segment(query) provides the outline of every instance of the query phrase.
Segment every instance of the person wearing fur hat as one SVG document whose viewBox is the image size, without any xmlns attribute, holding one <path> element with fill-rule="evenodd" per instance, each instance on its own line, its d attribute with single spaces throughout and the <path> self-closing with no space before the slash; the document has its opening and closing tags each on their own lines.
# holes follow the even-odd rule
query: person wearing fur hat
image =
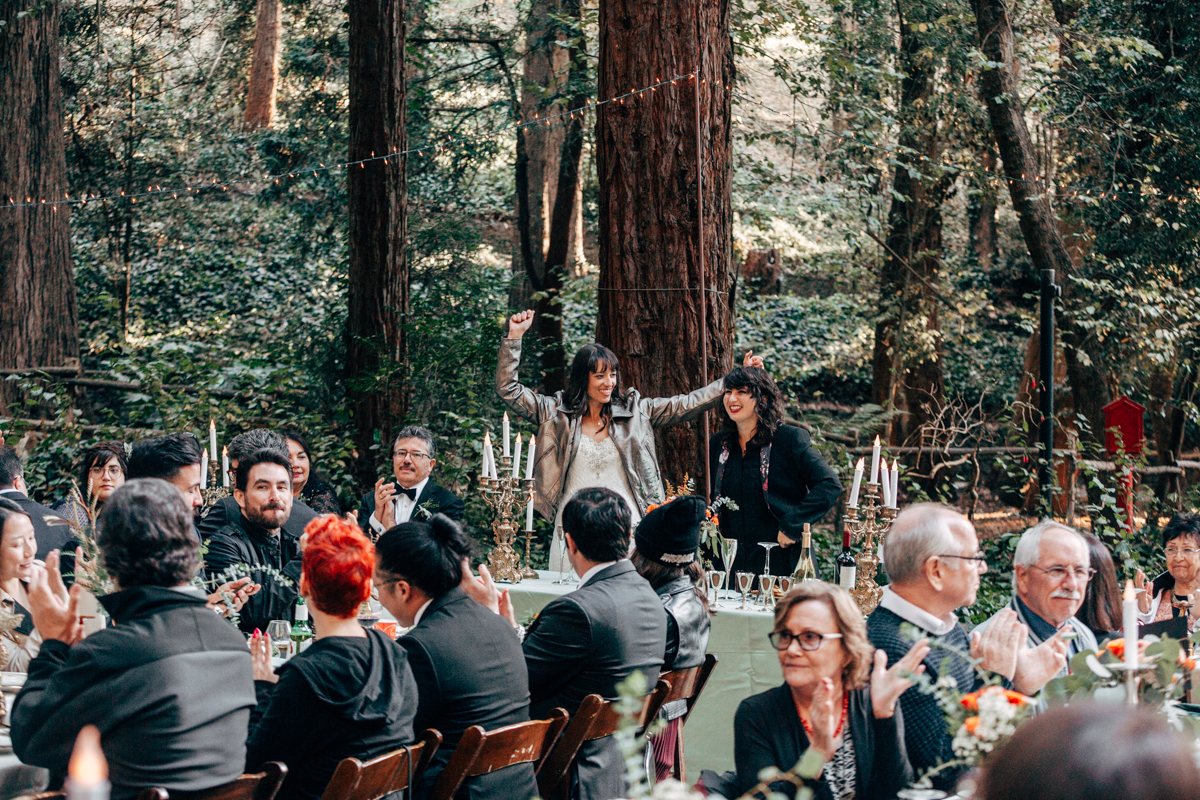
<svg viewBox="0 0 1200 800">
<path fill-rule="evenodd" d="M 635 547 L 630 559 L 640 575 L 648 581 L 660 598 L 667 613 L 667 638 L 663 671 L 696 667 L 704 662 L 711 624 L 705 588 L 705 574 L 698 558 L 701 530 L 707 508 L 703 497 L 688 495 L 671 500 L 650 510 L 639 522 L 634 537 Z M 668 723 L 661 733 L 651 737 L 654 755 L 656 777 L 661 780 L 671 776 L 678 752 L 682 752 L 681 716 L 686 712 L 686 700 L 666 704 L 660 714 Z"/>
</svg>

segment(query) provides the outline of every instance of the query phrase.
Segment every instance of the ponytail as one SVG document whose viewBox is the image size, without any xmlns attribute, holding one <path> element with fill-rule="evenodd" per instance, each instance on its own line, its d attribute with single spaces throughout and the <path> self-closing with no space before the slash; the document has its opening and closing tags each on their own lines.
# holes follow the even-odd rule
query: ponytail
<svg viewBox="0 0 1200 800">
<path fill-rule="evenodd" d="M 376 543 L 377 568 L 390 576 L 405 580 L 432 598 L 441 597 L 462 582 L 462 561 L 471 557 L 471 544 L 461 527 L 445 515 L 437 514 L 429 522 L 407 522 L 394 527 L 382 535 Z"/>
</svg>

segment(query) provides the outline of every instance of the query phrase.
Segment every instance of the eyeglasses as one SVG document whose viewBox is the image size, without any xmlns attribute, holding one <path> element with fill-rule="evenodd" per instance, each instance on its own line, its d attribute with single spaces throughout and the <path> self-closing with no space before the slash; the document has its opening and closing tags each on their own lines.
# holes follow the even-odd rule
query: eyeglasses
<svg viewBox="0 0 1200 800">
<path fill-rule="evenodd" d="M 393 457 L 402 461 L 408 457 L 411 457 L 414 461 L 431 458 L 428 454 L 418 451 L 410 451 L 401 449 L 393 452 Z"/>
<path fill-rule="evenodd" d="M 843 638 L 841 633 L 818 633 L 814 631 L 804 631 L 798 634 L 793 634 L 789 631 L 779 630 L 769 634 L 768 638 L 772 645 L 779 651 L 784 651 L 790 648 L 793 641 L 798 642 L 802 650 L 811 652 L 817 650 L 824 644 L 825 640 Z"/>
<path fill-rule="evenodd" d="M 967 556 L 951 554 L 939 554 L 934 557 L 955 559 L 974 562 L 974 566 L 980 570 L 987 570 L 987 558 L 983 555 L 977 555 Z"/>
<path fill-rule="evenodd" d="M 1164 552 L 1167 558 L 1171 558 L 1177 556 L 1182 556 L 1186 558 L 1194 558 L 1200 551 L 1195 548 L 1184 548 L 1180 549 L 1174 548 L 1165 548 Z"/>
<path fill-rule="evenodd" d="M 1073 575 L 1078 582 L 1089 582 L 1096 572 L 1096 569 L 1077 567 L 1070 567 L 1058 565 L 1047 568 L 1031 565 L 1032 568 L 1044 572 L 1055 581 L 1065 580 L 1068 575 Z"/>
<path fill-rule="evenodd" d="M 91 475 L 106 475 L 116 477 L 123 474 L 123 470 L 117 465 L 104 466 L 98 465 L 90 468 L 89 473 Z"/>
</svg>

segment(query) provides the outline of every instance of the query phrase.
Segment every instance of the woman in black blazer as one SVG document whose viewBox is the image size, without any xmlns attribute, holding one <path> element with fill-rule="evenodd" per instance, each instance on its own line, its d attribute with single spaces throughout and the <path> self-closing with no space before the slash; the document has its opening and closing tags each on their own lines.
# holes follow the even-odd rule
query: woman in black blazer
<svg viewBox="0 0 1200 800">
<path fill-rule="evenodd" d="M 772 554 L 771 574 L 791 574 L 799 560 L 800 547 L 792 547 L 800 540 L 803 524 L 819 521 L 838 499 L 842 487 L 835 472 L 814 449 L 809 434 L 801 428 L 782 424 L 783 406 L 781 391 L 763 368 L 743 367 L 732 370 L 724 379 L 725 428 L 710 441 L 710 470 L 713 500 L 726 496 L 737 508 L 725 506 L 720 509 L 721 536 L 738 540 L 738 551 L 730 573 L 745 571 L 758 575 L 764 573 L 765 551 L 758 542 L 777 541 L 785 555 Z"/>
<path fill-rule="evenodd" d="M 381 604 L 404 626 L 413 628 L 396 641 L 405 651 L 417 684 L 418 704 L 414 730 L 438 729 L 444 742 L 425 771 L 414 795 L 418 800 L 429 793 L 468 726 L 481 725 L 486 731 L 529 720 L 530 691 L 526 664 L 518 636 L 508 621 L 467 596 L 459 586 L 463 578 L 463 562 L 470 557 L 470 543 L 458 524 L 439 513 L 428 522 L 403 522 L 383 534 L 376 543 L 375 583 Z M 537 790 L 532 764 L 519 764 L 465 781 L 456 797 L 493 800 L 535 797 Z"/>
<path fill-rule="evenodd" d="M 770 637 L 778 652 L 785 684 L 742 701 L 734 719 L 736 778 L 736 797 L 757 785 L 759 771 L 772 766 L 784 771 L 792 769 L 810 747 L 820 751 L 826 761 L 821 775 L 810 785 L 818 800 L 892 798 L 914 778 L 905 750 L 903 724 L 897 700 L 912 684 L 902 672 L 923 672 L 921 661 L 929 650 L 926 639 L 920 641 L 890 669 L 886 669 L 886 657 L 870 645 L 862 615 L 847 592 L 834 584 L 807 580 L 786 595 L 776 609 L 775 628 Z M 771 788 L 793 798 L 796 786 L 777 781 Z"/>
</svg>

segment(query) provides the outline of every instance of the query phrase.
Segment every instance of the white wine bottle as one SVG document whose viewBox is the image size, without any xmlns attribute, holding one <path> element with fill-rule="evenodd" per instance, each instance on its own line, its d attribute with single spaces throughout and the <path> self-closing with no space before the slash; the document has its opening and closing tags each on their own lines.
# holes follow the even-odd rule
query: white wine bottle
<svg viewBox="0 0 1200 800">
<path fill-rule="evenodd" d="M 811 555 L 811 535 L 810 524 L 804 523 L 801 540 L 801 554 L 797 566 L 792 575 L 794 581 L 799 582 L 810 580 L 816 580 L 817 576 Z"/>
</svg>

